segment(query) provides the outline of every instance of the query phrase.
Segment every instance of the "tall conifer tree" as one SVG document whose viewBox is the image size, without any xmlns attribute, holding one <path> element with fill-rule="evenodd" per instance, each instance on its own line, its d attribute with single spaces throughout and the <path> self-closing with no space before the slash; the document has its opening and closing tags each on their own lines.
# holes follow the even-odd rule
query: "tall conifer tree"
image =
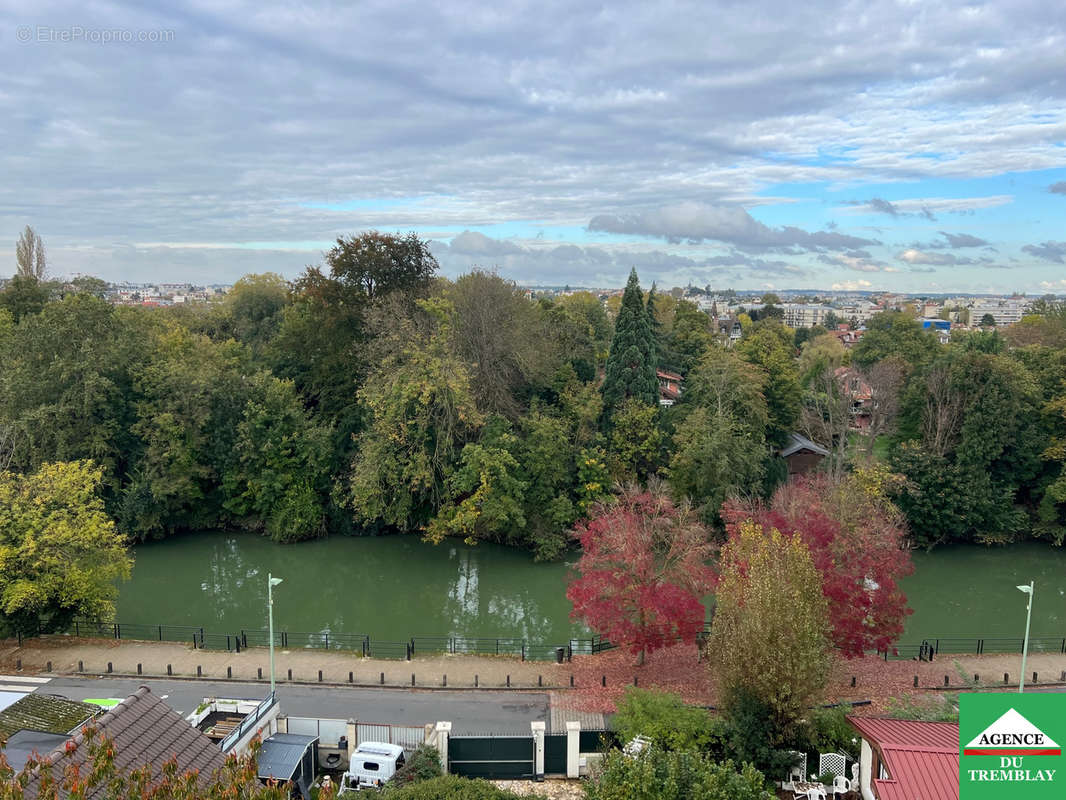
<svg viewBox="0 0 1066 800">
<path fill-rule="evenodd" d="M 655 361 L 656 357 L 654 339 L 637 274 L 634 268 L 631 273 L 624 292 L 606 365 L 605 378 L 602 389 L 605 413 L 609 414 L 629 398 L 650 405 L 656 404 L 658 393 Z"/>
</svg>

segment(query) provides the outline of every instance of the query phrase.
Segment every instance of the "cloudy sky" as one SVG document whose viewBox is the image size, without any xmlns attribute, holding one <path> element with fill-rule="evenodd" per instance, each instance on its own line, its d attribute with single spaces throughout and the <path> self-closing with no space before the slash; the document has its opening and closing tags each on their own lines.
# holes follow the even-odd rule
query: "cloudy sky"
<svg viewBox="0 0 1066 800">
<path fill-rule="evenodd" d="M 645 283 L 746 288 L 830 287 L 913 290 L 1066 292 L 1066 3 L 1037 0 L 982 2 L 744 0 L 740 2 L 435 2 L 272 3 L 235 0 L 53 3 L 0 0 L 0 254 L 0 276 L 14 272 L 14 240 L 27 222 L 42 233 L 55 274 L 92 273 L 111 280 L 229 282 L 247 272 L 273 270 L 291 277 L 320 258 L 336 236 L 365 229 L 415 231 L 431 240 L 444 271 L 452 276 L 478 264 L 525 283 L 616 286 L 635 265 Z"/>
</svg>

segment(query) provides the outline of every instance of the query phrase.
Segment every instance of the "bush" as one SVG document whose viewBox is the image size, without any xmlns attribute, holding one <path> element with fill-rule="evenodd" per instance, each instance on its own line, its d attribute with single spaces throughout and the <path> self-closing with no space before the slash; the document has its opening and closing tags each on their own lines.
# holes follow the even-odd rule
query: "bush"
<svg viewBox="0 0 1066 800">
<path fill-rule="evenodd" d="M 400 787 L 441 777 L 440 756 L 439 751 L 435 747 L 423 743 L 419 745 L 406 761 L 404 765 L 390 779 L 386 788 Z"/>
<path fill-rule="evenodd" d="M 819 709 L 811 713 L 812 743 L 813 749 L 819 752 L 838 752 L 846 754 L 854 758 L 858 758 L 858 746 L 856 742 L 856 731 L 846 719 L 846 711 L 840 707 L 824 709 Z"/>
<path fill-rule="evenodd" d="M 775 712 L 769 705 L 750 693 L 736 692 L 729 699 L 724 720 L 724 735 L 726 752 L 738 761 L 750 763 L 763 773 L 774 777 L 786 775 L 788 770 L 795 762 L 795 757 L 788 750 L 809 750 L 809 742 L 796 741 L 798 731 L 792 727 L 787 735 L 781 728 Z"/>
<path fill-rule="evenodd" d="M 721 739 L 720 725 L 705 710 L 685 704 L 677 693 L 629 687 L 618 706 L 618 711 L 613 720 L 613 726 L 624 744 L 638 735 L 648 738 L 657 746 L 666 750 L 696 750 L 705 751 Z"/>
<path fill-rule="evenodd" d="M 473 780 L 451 775 L 446 775 L 396 788 L 388 792 L 388 800 L 521 800 L 518 795 L 501 789 L 484 780 Z"/>
<path fill-rule="evenodd" d="M 716 763 L 705 755 L 689 751 L 668 751 L 652 746 L 635 757 L 627 756 L 615 749 L 608 753 L 595 777 L 584 785 L 585 800 L 712 800 L 774 800 L 763 775 L 751 765 L 744 765 L 739 772 L 733 762 Z"/>
</svg>

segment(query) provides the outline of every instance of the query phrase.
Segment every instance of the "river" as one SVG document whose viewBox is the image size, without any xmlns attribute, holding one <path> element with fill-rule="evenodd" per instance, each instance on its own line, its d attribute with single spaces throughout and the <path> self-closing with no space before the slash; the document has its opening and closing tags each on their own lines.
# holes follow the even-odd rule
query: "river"
<svg viewBox="0 0 1066 800">
<path fill-rule="evenodd" d="M 193 625 L 221 633 L 266 626 L 266 577 L 269 572 L 285 580 L 275 591 L 275 625 L 287 631 L 360 633 L 387 640 L 403 640 L 413 635 L 499 636 L 553 643 L 588 633 L 570 620 L 565 591 L 568 563 L 535 563 L 526 552 L 490 544 L 468 546 L 456 540 L 433 546 L 414 536 L 335 537 L 292 545 L 280 545 L 251 533 L 207 532 L 180 536 L 137 546 L 132 579 L 120 588 L 117 619 L 125 623 Z M 901 641 L 909 644 L 928 637 L 967 636 L 1021 636 L 1025 622 L 1025 596 L 1014 587 L 1034 579 L 1036 585 L 1032 629 L 1034 635 L 1066 636 L 1066 550 L 1034 542 L 1002 548 L 955 546 L 914 553 L 915 572 L 902 585 L 914 610 Z"/>
</svg>

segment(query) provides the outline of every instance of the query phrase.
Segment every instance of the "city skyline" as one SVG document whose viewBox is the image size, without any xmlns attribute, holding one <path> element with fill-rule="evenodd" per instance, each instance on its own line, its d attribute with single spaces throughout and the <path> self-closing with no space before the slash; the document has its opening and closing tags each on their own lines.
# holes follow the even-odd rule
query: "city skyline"
<svg viewBox="0 0 1066 800">
<path fill-rule="evenodd" d="M 0 276 L 14 272 L 14 242 L 27 223 L 42 235 L 56 274 L 89 273 L 110 280 L 230 283 L 248 272 L 276 271 L 292 279 L 339 236 L 369 228 L 415 232 L 429 240 L 446 276 L 480 266 L 527 284 L 620 286 L 632 266 L 646 283 L 780 290 L 792 287 L 942 293 L 1066 292 L 1066 46 L 1066 9 L 1032 1 L 1000 7 L 981 3 L 781 4 L 567 7 L 560 4 L 450 5 L 446 10 L 382 3 L 351 9 L 236 3 L 219 10 L 187 2 L 165 9 L 106 2 L 89 11 L 67 3 L 17 4 L 2 0 L 7 46 L 0 48 L 0 129 L 9 145 L 0 156 L 0 250 L 9 254 Z"/>
</svg>

